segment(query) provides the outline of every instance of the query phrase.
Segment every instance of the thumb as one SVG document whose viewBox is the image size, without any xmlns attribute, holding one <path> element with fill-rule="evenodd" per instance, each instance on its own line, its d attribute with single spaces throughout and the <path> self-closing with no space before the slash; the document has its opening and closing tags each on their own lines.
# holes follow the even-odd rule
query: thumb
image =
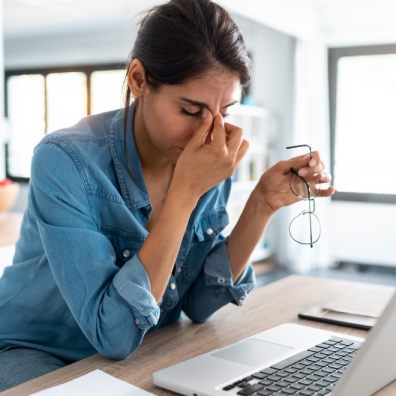
<svg viewBox="0 0 396 396">
<path fill-rule="evenodd" d="M 303 167 L 307 166 L 311 158 L 310 154 L 307 154 L 296 157 L 294 157 L 288 160 L 282 161 L 279 162 L 278 165 L 281 171 L 286 172 L 290 171 L 290 168 L 293 168 L 297 170 Z"/>
<path fill-rule="evenodd" d="M 193 135 L 190 141 L 190 144 L 195 147 L 198 147 L 204 144 L 207 136 L 210 132 L 212 127 L 213 121 L 213 117 L 211 112 L 207 109 L 203 109 L 201 123 L 198 129 Z"/>
</svg>

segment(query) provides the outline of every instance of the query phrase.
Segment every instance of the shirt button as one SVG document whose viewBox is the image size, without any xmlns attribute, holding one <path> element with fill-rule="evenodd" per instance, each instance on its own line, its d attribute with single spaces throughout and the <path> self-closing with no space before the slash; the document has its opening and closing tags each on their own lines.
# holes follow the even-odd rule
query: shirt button
<svg viewBox="0 0 396 396">
<path fill-rule="evenodd" d="M 218 279 L 218 283 L 222 284 L 226 281 L 225 280 L 223 277 L 219 277 Z"/>
<path fill-rule="evenodd" d="M 135 322 L 135 324 L 139 326 L 140 323 L 138 319 L 136 319 Z"/>
<path fill-rule="evenodd" d="M 130 255 L 131 254 L 129 250 L 124 250 L 122 253 L 122 254 L 124 258 L 128 258 Z"/>
<path fill-rule="evenodd" d="M 170 289 L 173 290 L 175 290 L 176 286 L 176 285 L 173 281 L 170 285 Z"/>
<path fill-rule="evenodd" d="M 180 273 L 181 271 L 181 267 L 178 267 L 176 270 L 177 273 Z"/>
<path fill-rule="evenodd" d="M 207 235 L 209 235 L 209 236 L 213 234 L 214 232 L 215 231 L 211 228 L 208 228 L 206 231 Z"/>
</svg>

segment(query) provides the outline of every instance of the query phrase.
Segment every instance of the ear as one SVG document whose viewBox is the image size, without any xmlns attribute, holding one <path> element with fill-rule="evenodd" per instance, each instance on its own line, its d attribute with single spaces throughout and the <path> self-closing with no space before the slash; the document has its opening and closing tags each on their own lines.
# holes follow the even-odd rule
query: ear
<svg viewBox="0 0 396 396">
<path fill-rule="evenodd" d="M 128 86 L 132 94 L 136 98 L 142 96 L 147 91 L 148 87 L 145 70 L 143 63 L 138 59 L 135 58 L 130 64 L 128 68 Z"/>
</svg>

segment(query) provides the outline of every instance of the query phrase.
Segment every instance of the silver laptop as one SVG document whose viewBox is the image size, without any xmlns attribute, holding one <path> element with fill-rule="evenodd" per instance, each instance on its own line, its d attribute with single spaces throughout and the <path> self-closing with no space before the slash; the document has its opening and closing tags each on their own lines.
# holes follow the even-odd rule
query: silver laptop
<svg viewBox="0 0 396 396">
<path fill-rule="evenodd" d="M 245 396 L 294 395 L 369 396 L 396 378 L 396 292 L 375 326 L 370 332 L 365 342 L 361 339 L 340 333 L 331 332 L 300 325 L 288 323 L 277 326 L 240 341 L 227 347 L 198 356 L 153 373 L 154 384 L 180 394 L 193 396 L 238 395 Z"/>
</svg>

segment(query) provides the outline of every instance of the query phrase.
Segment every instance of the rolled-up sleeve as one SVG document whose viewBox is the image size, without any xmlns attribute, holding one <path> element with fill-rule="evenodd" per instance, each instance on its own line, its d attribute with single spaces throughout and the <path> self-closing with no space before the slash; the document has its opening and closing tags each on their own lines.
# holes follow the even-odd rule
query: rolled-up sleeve
<svg viewBox="0 0 396 396">
<path fill-rule="evenodd" d="M 205 258 L 202 271 L 186 295 L 183 306 L 184 311 L 191 320 L 198 323 L 204 322 L 217 310 L 230 302 L 237 305 L 241 305 L 250 291 L 254 288 L 255 282 L 255 274 L 251 264 L 247 265 L 244 271 L 235 283 L 233 281 L 233 276 L 227 248 L 227 240 L 220 235 L 213 247 Z"/>
<path fill-rule="evenodd" d="M 66 147 L 61 147 L 53 143 L 41 143 L 35 151 L 32 163 L 32 173 L 30 185 L 30 206 L 37 223 L 46 258 L 53 274 L 57 286 L 80 328 L 88 340 L 99 353 L 112 359 L 123 359 L 133 352 L 140 344 L 147 330 L 158 322 L 160 310 L 151 292 L 150 282 L 144 267 L 135 253 L 120 269 L 116 264 L 116 254 L 110 241 L 98 228 L 88 196 L 89 186 L 81 166 Z"/>
</svg>

